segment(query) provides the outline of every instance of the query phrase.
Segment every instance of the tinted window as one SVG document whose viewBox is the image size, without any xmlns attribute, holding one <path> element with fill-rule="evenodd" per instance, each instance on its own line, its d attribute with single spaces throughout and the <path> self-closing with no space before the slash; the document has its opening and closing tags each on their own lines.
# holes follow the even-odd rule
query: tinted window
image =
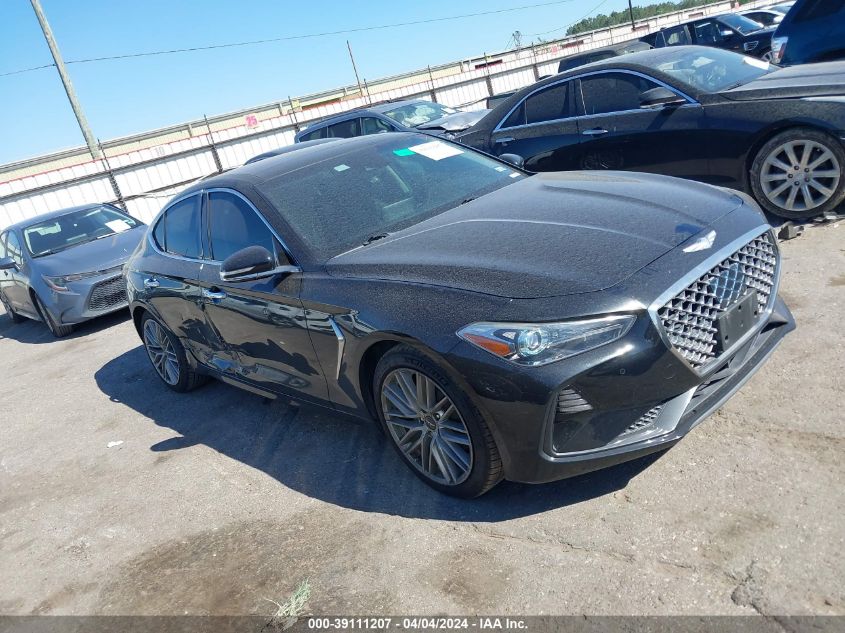
<svg viewBox="0 0 845 633">
<path fill-rule="evenodd" d="M 225 192 L 210 192 L 208 197 L 209 231 L 211 246 L 211 258 L 217 261 L 223 261 L 236 252 L 249 246 L 262 246 L 270 252 L 275 254 L 275 241 L 270 230 L 248 203 L 238 196 Z"/>
<path fill-rule="evenodd" d="M 392 131 L 393 128 L 382 120 L 374 117 L 365 117 L 361 119 L 363 135 L 367 135 Z"/>
<path fill-rule="evenodd" d="M 658 46 L 669 46 L 686 45 L 691 44 L 691 39 L 685 26 L 683 26 L 670 29 L 666 29 L 662 34 L 664 39 Z"/>
<path fill-rule="evenodd" d="M 525 102 L 525 115 L 527 124 L 556 120 L 570 116 L 568 93 L 568 82 L 541 91 L 527 98 Z"/>
<path fill-rule="evenodd" d="M 502 128 L 514 127 L 521 125 L 525 125 L 526 121 L 525 116 L 525 101 L 522 101 L 519 105 L 507 118 L 502 125 Z"/>
<path fill-rule="evenodd" d="M 19 240 L 17 236 L 14 232 L 10 232 L 7 237 L 6 243 L 7 251 L 7 255 L 13 259 L 19 266 L 22 266 L 23 262 L 22 248 Z"/>
<path fill-rule="evenodd" d="M 331 125 L 327 129 L 327 136 L 334 138 L 348 138 L 360 136 L 360 119 L 356 118 Z"/>
<path fill-rule="evenodd" d="M 706 45 L 720 43 L 723 39 L 721 32 L 722 25 L 714 21 L 708 21 L 694 24 L 694 28 L 696 43 Z"/>
<path fill-rule="evenodd" d="M 326 130 L 325 126 L 315 130 L 307 133 L 300 137 L 301 142 L 318 139 L 325 138 L 326 136 Z"/>
<path fill-rule="evenodd" d="M 638 76 L 625 73 L 606 73 L 587 77 L 580 81 L 586 115 L 611 113 L 639 109 L 640 104 L 639 95 L 644 91 L 657 87 L 655 83 Z"/>
<path fill-rule="evenodd" d="M 845 6 L 841 0 L 806 0 L 798 9 L 792 20 L 795 23 L 829 17 L 845 10 Z"/>
<path fill-rule="evenodd" d="M 195 195 L 176 203 L 167 210 L 154 228 L 153 237 L 159 248 L 173 255 L 194 258 L 200 258 L 202 254 L 200 235 L 200 196 Z"/>
<path fill-rule="evenodd" d="M 260 191 L 317 257 L 322 261 L 360 245 L 370 236 L 392 232 L 421 222 L 471 199 L 520 180 L 521 173 L 465 147 L 419 135 L 393 133 L 376 136 L 371 143 L 348 147 L 335 158 L 322 160 L 287 174 L 281 174 L 257 185 Z"/>
</svg>

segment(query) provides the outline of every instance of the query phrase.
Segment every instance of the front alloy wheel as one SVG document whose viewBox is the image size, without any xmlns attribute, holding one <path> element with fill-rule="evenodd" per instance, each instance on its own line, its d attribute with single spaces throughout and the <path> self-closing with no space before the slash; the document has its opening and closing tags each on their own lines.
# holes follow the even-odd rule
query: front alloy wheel
<svg viewBox="0 0 845 633">
<path fill-rule="evenodd" d="M 836 140 L 814 130 L 797 129 L 784 132 L 778 135 L 761 148 L 752 166 L 752 187 L 759 202 L 772 213 L 787 218 L 800 219 L 822 214 L 832 210 L 840 204 L 845 196 L 845 184 L 842 170 L 845 165 L 845 151 Z"/>
<path fill-rule="evenodd" d="M 473 452 L 469 432 L 460 414 L 451 399 L 428 377 L 416 370 L 401 368 L 389 373 L 382 384 L 381 404 L 386 423 L 393 439 L 406 458 L 430 480 L 447 485 L 456 485 L 466 481 L 473 464 Z"/>
<path fill-rule="evenodd" d="M 502 460 L 490 429 L 478 409 L 446 370 L 432 358 L 413 347 L 398 344 L 379 360 L 373 378 L 373 400 L 380 422 L 394 447 L 402 458 L 424 482 L 442 492 L 464 498 L 477 497 L 495 486 L 503 477 Z"/>
</svg>

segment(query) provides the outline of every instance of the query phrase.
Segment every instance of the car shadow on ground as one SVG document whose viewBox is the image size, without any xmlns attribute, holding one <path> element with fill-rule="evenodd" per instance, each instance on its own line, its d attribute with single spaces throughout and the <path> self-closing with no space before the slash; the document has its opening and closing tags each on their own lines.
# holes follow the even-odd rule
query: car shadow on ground
<svg viewBox="0 0 845 633">
<path fill-rule="evenodd" d="M 373 421 L 364 421 L 306 405 L 299 406 L 279 400 L 270 401 L 215 381 L 189 394 L 177 394 L 167 389 L 154 374 L 141 345 L 107 363 L 94 376 L 99 387 L 112 401 L 133 409 L 158 425 L 180 434 L 149 447 L 154 452 L 177 451 L 200 444 L 269 475 L 286 486 L 312 498 L 356 510 L 419 518 L 480 522 L 493 522 L 526 516 L 606 495 L 624 488 L 628 481 L 659 458 L 660 453 L 588 475 L 544 485 L 527 485 L 504 482 L 482 498 L 466 501 L 452 498 L 428 488 L 404 464 Z"/>
<path fill-rule="evenodd" d="M 189 394 L 177 394 L 167 389 L 155 376 L 141 345 L 108 362 L 94 375 L 98 386 L 113 402 L 128 407 L 158 425 L 179 435 L 155 444 L 148 449 L 157 453 L 175 452 L 201 444 L 272 477 L 289 488 L 316 499 L 351 509 L 408 517 L 477 522 L 496 522 L 535 514 L 611 494 L 625 488 L 628 482 L 660 458 L 662 452 L 587 475 L 543 485 L 527 485 L 504 482 L 483 497 L 470 501 L 454 499 L 430 489 L 408 470 L 375 424 L 311 406 L 297 406 L 281 399 L 272 402 L 215 381 Z M 42 324 L 33 323 L 15 326 L 0 313 L 0 337 L 8 335 L 13 328 L 36 327 L 38 343 L 53 340 Z M 95 328 L 103 328 L 126 318 L 123 312 L 82 326 L 74 335 L 81 336 Z M 777 229 L 784 221 L 769 215 L 772 225 Z M 18 333 L 19 341 L 29 338 Z"/>
<path fill-rule="evenodd" d="M 14 323 L 8 315 L 0 308 L 0 339 L 9 339 L 28 344 L 46 344 L 83 337 L 112 327 L 129 319 L 130 315 L 128 309 L 119 311 L 89 320 L 74 326 L 71 334 L 60 339 L 55 338 L 44 323 L 26 319 L 20 323 Z"/>
</svg>

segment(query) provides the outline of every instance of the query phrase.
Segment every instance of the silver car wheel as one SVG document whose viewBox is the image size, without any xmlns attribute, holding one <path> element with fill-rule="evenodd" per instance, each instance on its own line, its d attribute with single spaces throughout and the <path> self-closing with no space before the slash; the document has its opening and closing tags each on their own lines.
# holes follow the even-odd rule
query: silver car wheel
<svg viewBox="0 0 845 633">
<path fill-rule="evenodd" d="M 146 349 L 154 368 L 165 383 L 172 386 L 178 384 L 180 377 L 179 361 L 170 338 L 160 325 L 154 319 L 150 318 L 145 323 L 143 329 L 143 338 Z"/>
<path fill-rule="evenodd" d="M 772 51 L 768 51 L 761 56 L 761 60 L 770 63 L 772 63 L 774 58 Z"/>
<path fill-rule="evenodd" d="M 385 378 L 381 388 L 381 404 L 385 421 L 393 440 L 410 462 L 428 478 L 435 482 L 448 485 L 458 485 L 467 479 L 473 467 L 473 450 L 468 429 L 459 411 L 452 401 L 433 380 L 416 370 L 402 368 L 391 371 Z"/>
<path fill-rule="evenodd" d="M 823 205 L 835 194 L 842 176 L 840 164 L 831 149 L 816 141 L 808 140 L 797 140 L 786 142 L 772 150 L 765 159 L 760 174 L 760 183 L 764 193 L 772 204 L 789 211 L 806 211 Z"/>
</svg>

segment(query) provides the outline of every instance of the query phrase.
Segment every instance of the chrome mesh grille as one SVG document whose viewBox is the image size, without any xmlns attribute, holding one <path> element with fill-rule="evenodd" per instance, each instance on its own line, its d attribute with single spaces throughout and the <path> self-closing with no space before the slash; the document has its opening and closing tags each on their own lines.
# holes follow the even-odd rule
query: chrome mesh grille
<svg viewBox="0 0 845 633">
<path fill-rule="evenodd" d="M 671 343 L 693 367 L 701 366 L 717 356 L 716 318 L 737 299 L 736 284 L 756 290 L 761 313 L 767 306 L 774 288 L 778 259 L 774 239 L 768 232 L 754 239 L 693 282 L 658 310 L 658 316 Z"/>
<path fill-rule="evenodd" d="M 663 408 L 663 403 L 651 409 L 643 415 L 623 432 L 621 435 L 622 436 L 637 432 L 650 426 L 656 422 Z"/>
<path fill-rule="evenodd" d="M 127 299 L 125 282 L 122 276 L 118 276 L 95 285 L 89 298 L 88 309 L 94 311 L 101 311 L 117 307 L 126 303 Z"/>
</svg>

